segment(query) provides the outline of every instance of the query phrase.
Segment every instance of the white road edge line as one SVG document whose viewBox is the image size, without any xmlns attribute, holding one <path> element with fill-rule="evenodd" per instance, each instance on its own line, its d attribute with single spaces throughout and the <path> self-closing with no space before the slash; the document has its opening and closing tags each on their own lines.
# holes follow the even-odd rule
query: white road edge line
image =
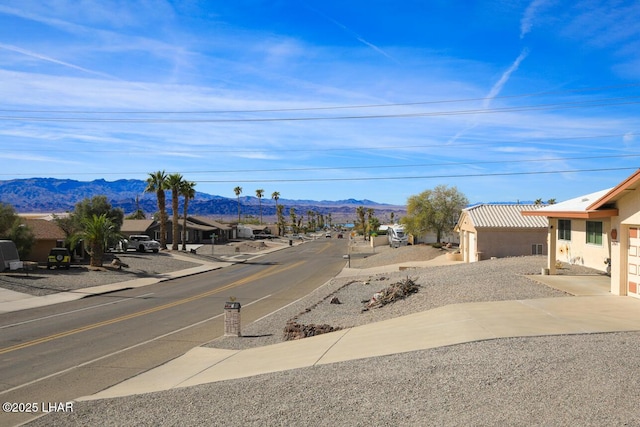
<svg viewBox="0 0 640 427">
<path fill-rule="evenodd" d="M 8 393 L 39 382 L 57 376 L 88 365 L 110 357 L 130 350 L 147 344 L 174 334 L 191 328 L 223 316 L 224 313 L 211 317 L 173 331 L 161 335 L 128 347 L 79 364 L 51 374 L 8 389 L 0 392 L 1 395 Z M 250 302 L 244 306 L 248 306 L 270 297 L 273 295 L 268 295 L 257 300 Z"/>
<path fill-rule="evenodd" d="M 133 297 L 123 297 L 123 299 L 118 300 L 91 306 L 83 308 L 70 311 L 47 316 L 33 319 L 8 325 L 0 326 L 0 329 L 4 329 L 34 322 L 51 318 L 84 311 L 95 308 L 115 304 L 133 299 L 137 299 L 155 294 L 153 293 L 149 293 Z"/>
</svg>

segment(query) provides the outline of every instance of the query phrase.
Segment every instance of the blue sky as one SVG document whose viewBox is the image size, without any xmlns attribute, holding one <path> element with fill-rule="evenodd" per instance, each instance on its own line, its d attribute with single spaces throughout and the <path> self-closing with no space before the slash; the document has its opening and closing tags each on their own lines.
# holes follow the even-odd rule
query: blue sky
<svg viewBox="0 0 640 427">
<path fill-rule="evenodd" d="M 640 166 L 640 4 L 636 1 L 573 0 L 383 1 L 182 1 L 0 0 L 0 180 L 34 177 L 69 178 L 79 180 L 146 179 L 148 172 L 165 169 L 197 183 L 196 190 L 234 198 L 233 187 L 242 186 L 244 195 L 254 195 L 258 187 L 287 199 L 366 199 L 403 205 L 408 197 L 441 184 L 457 187 L 472 202 L 554 199 L 560 201 L 616 185 Z"/>
</svg>

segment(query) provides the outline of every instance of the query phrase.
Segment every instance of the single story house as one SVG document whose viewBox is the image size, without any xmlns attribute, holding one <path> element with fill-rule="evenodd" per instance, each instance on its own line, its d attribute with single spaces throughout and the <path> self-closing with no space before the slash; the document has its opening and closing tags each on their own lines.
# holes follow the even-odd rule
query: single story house
<svg viewBox="0 0 640 427">
<path fill-rule="evenodd" d="M 202 217 L 192 216 L 188 216 L 186 224 L 186 234 L 185 239 L 187 244 L 210 244 L 213 236 L 216 243 L 226 243 L 232 238 L 234 228 L 230 226 Z M 137 234 L 146 234 L 158 241 L 160 240 L 160 223 L 154 220 L 144 232 L 136 233 Z M 166 240 L 168 244 L 173 243 L 173 223 L 170 217 L 166 224 Z M 182 234 L 183 227 L 184 222 L 181 217 L 178 222 L 179 233 Z M 179 243 L 182 243 L 182 235 L 178 236 Z M 125 224 L 128 221 L 145 221 L 143 220 L 125 220 Z"/>
<path fill-rule="evenodd" d="M 549 221 L 548 237 L 549 241 L 548 269 L 550 274 L 556 274 L 556 262 L 560 261 L 576 263 L 602 271 L 610 271 L 611 293 L 615 295 L 627 295 L 640 298 L 640 169 L 614 187 L 542 208 L 534 212 L 523 212 L 528 216 L 545 216 Z"/>
<path fill-rule="evenodd" d="M 37 218 L 25 218 L 24 222 L 34 234 L 35 242 L 28 257 L 30 261 L 33 261 L 46 264 L 49 253 L 52 248 L 63 246 L 66 236 L 63 230 L 53 221 Z"/>
<path fill-rule="evenodd" d="M 147 235 L 153 238 L 154 236 L 149 232 L 150 228 L 154 225 L 155 221 L 152 219 L 124 219 L 123 223 L 119 232 L 126 238 L 132 235 Z"/>
<path fill-rule="evenodd" d="M 460 251 L 464 262 L 474 262 L 495 257 L 521 256 L 528 255 L 545 255 L 547 251 L 547 236 L 548 222 L 546 218 L 541 216 L 533 217 L 526 217 L 520 214 L 524 211 L 533 211 L 539 209 L 539 205 L 503 204 L 481 204 L 463 209 L 454 231 L 459 233 Z"/>
</svg>

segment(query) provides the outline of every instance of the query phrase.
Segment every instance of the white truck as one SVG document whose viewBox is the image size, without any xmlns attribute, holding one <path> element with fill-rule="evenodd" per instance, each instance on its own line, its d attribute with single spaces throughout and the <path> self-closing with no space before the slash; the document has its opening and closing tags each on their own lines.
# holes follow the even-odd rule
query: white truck
<svg viewBox="0 0 640 427">
<path fill-rule="evenodd" d="M 396 224 L 391 226 L 387 229 L 387 233 L 389 245 L 391 247 L 397 248 L 401 246 L 406 246 L 408 243 L 408 237 L 405 233 L 404 228 L 400 225 Z"/>
<path fill-rule="evenodd" d="M 139 252 L 144 252 L 151 251 L 155 253 L 159 252 L 160 248 L 160 243 L 152 239 L 146 235 L 131 235 L 128 239 L 122 242 L 126 252 L 127 249 L 134 249 Z"/>
</svg>

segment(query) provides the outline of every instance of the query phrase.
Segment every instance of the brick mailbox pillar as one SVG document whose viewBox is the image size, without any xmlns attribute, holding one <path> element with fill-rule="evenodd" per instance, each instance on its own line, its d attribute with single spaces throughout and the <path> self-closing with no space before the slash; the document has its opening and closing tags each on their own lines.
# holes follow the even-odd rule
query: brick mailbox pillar
<svg viewBox="0 0 640 427">
<path fill-rule="evenodd" d="M 224 312 L 225 310 L 224 325 L 225 336 L 234 336 L 241 337 L 241 321 L 240 314 L 241 304 L 238 302 L 226 302 Z"/>
</svg>

